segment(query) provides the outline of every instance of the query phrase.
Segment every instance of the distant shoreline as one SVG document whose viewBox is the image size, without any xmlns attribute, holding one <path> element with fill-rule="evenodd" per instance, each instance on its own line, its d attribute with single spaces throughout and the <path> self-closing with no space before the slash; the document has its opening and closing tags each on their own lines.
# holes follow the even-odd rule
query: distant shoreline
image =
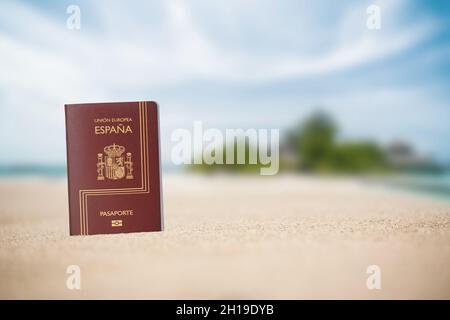
<svg viewBox="0 0 450 320">
<path fill-rule="evenodd" d="M 65 176 L 67 172 L 66 165 L 0 165 L 0 177 L 13 177 L 18 176 L 16 177 L 31 176 L 52 176 L 50 177 L 59 176 Z"/>
<path fill-rule="evenodd" d="M 406 174 L 390 176 L 370 177 L 369 181 L 386 187 L 433 196 L 437 196 L 441 198 L 450 199 L 450 171 L 442 174 Z M 65 165 L 0 165 L 0 179 L 5 178 L 40 178 L 65 178 L 67 174 L 67 169 Z M 170 166 L 163 166 L 163 174 L 182 173 L 182 168 Z"/>
</svg>

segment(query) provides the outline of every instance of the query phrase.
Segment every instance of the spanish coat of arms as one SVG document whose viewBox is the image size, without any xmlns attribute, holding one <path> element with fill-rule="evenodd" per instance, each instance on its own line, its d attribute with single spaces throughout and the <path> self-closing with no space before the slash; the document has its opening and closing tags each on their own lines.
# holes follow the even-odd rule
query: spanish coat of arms
<svg viewBox="0 0 450 320">
<path fill-rule="evenodd" d="M 125 147 L 118 145 L 114 143 L 114 144 L 104 147 L 104 154 L 98 152 L 97 159 L 97 180 L 105 180 L 105 178 L 112 180 L 118 180 L 124 178 L 129 179 L 133 179 L 133 167 L 132 156 L 131 152 L 127 152 L 124 156 Z"/>
</svg>

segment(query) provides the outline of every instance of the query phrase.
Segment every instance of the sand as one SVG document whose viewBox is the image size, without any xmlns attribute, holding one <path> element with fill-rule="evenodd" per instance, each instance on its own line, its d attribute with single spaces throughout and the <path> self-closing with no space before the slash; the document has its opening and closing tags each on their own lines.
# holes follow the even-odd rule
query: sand
<svg viewBox="0 0 450 320">
<path fill-rule="evenodd" d="M 328 179 L 297 176 L 259 177 L 215 177 L 170 175 L 164 177 L 165 232 L 149 233 L 68 237 L 68 220 L 66 183 L 64 179 L 1 179 L 0 185 L 0 299 L 148 298 L 153 299 L 189 298 L 261 299 L 418 299 L 450 299 L 450 202 L 398 191 L 388 190 L 353 179 Z M 66 285 L 68 265 L 78 265 L 81 269 L 81 290 L 69 290 Z M 366 283 L 368 276 L 366 270 L 369 265 L 379 265 L 381 272 L 381 290 L 368 290 Z"/>
</svg>

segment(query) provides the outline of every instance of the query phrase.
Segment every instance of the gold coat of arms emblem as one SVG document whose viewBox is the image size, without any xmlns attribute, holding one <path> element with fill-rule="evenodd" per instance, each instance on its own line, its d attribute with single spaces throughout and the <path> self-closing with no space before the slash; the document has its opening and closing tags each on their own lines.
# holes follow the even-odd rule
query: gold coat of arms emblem
<svg viewBox="0 0 450 320">
<path fill-rule="evenodd" d="M 130 152 L 125 153 L 125 147 L 112 143 L 114 144 L 104 147 L 104 153 L 98 153 L 97 158 L 97 180 L 105 180 L 105 178 L 112 180 L 117 180 L 125 178 L 128 179 L 133 179 L 133 170 L 132 153 Z"/>
</svg>

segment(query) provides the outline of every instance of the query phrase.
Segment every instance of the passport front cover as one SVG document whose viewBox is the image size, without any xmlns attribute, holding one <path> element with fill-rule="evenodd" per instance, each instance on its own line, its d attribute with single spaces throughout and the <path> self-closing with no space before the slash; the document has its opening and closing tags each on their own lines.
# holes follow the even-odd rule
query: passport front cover
<svg viewBox="0 0 450 320">
<path fill-rule="evenodd" d="M 151 101 L 136 102 L 69 104 L 65 106 L 68 179 L 70 235 L 84 235 L 159 231 L 163 230 L 163 221 L 160 168 L 159 127 L 158 105 Z"/>
</svg>

